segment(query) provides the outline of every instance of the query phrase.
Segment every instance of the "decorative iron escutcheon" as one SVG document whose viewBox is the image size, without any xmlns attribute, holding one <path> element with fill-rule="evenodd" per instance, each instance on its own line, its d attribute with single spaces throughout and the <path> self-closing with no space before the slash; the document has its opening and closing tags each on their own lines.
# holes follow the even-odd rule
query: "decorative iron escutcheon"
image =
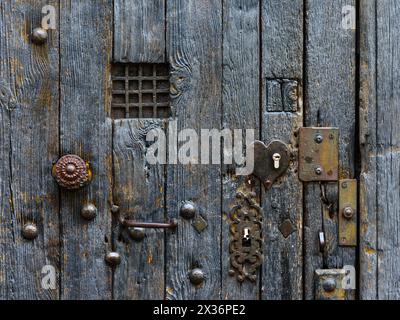
<svg viewBox="0 0 400 320">
<path fill-rule="evenodd" d="M 76 155 L 67 154 L 61 157 L 53 166 L 52 170 L 52 174 L 54 178 L 60 187 L 71 190 L 80 188 L 91 182 L 92 174 L 88 164 L 83 159 Z"/>
<path fill-rule="evenodd" d="M 231 238 L 229 250 L 230 250 L 230 258 L 231 268 L 229 274 L 236 277 L 239 282 L 243 282 L 246 278 L 255 283 L 257 277 L 256 273 L 263 260 L 262 249 L 262 210 L 255 200 L 256 193 L 251 193 L 247 195 L 239 191 L 236 195 L 237 200 L 230 212 L 230 228 Z"/>
</svg>

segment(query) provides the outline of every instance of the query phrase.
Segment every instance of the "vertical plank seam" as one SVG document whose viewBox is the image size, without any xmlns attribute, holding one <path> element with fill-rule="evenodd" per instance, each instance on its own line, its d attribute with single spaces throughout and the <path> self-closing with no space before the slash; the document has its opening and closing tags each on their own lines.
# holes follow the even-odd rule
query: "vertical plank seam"
<svg viewBox="0 0 400 320">
<path fill-rule="evenodd" d="M 262 142 L 262 138 L 263 108 L 263 93 L 264 95 L 263 86 L 264 82 L 263 71 L 263 25 L 262 21 L 263 9 L 263 0 L 259 0 L 259 19 L 258 28 L 259 38 L 258 36 L 259 42 L 259 48 L 258 52 L 259 58 L 259 89 L 259 131 L 258 135 Z M 261 300 L 263 295 L 263 272 L 261 267 L 259 270 L 259 285 L 258 300 Z M 259 201 L 261 206 L 263 202 L 262 194 L 262 190 L 263 186 L 259 182 Z M 263 263 L 267 262 L 264 259 Z M 265 237 L 265 235 L 262 236 Z"/>
</svg>

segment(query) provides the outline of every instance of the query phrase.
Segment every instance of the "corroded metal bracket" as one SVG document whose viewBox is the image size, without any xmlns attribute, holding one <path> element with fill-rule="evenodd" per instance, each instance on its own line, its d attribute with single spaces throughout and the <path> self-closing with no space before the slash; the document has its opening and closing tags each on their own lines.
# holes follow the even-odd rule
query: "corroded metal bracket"
<svg viewBox="0 0 400 320">
<path fill-rule="evenodd" d="M 255 199 L 256 193 L 245 194 L 238 191 L 236 198 L 236 203 L 230 211 L 230 227 L 231 239 L 229 248 L 231 268 L 229 274 L 236 277 L 239 282 L 243 282 L 246 278 L 254 282 L 256 279 L 256 273 L 263 260 L 262 249 L 262 211 Z"/>
<path fill-rule="evenodd" d="M 338 152 L 339 128 L 329 128 L 311 127 L 309 128 L 300 128 L 299 133 L 299 179 L 305 182 L 316 181 L 338 181 Z"/>
<path fill-rule="evenodd" d="M 339 245 L 344 246 L 357 246 L 357 180 L 353 179 L 345 179 L 339 181 Z"/>
<path fill-rule="evenodd" d="M 315 271 L 314 285 L 315 287 L 315 300 L 346 300 L 346 291 L 343 287 L 343 282 L 346 275 L 345 269 L 319 269 Z"/>
<path fill-rule="evenodd" d="M 256 140 L 251 146 L 254 150 L 254 165 L 253 176 L 257 177 L 263 184 L 266 190 L 270 189 L 273 184 L 276 180 L 278 178 L 286 172 L 289 166 L 290 162 L 290 153 L 288 148 L 285 143 L 278 140 L 273 140 L 267 147 L 263 142 Z"/>
</svg>

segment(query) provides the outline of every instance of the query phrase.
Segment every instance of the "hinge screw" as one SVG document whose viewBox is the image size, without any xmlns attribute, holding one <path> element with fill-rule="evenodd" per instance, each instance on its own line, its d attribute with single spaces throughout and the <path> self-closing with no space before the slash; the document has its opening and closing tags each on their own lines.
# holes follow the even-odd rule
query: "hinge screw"
<svg viewBox="0 0 400 320">
<path fill-rule="evenodd" d="M 316 175 L 321 175 L 323 171 L 324 170 L 320 167 L 317 167 L 315 170 Z"/>
<path fill-rule="evenodd" d="M 316 135 L 314 141 L 315 139 L 315 142 L 319 144 L 323 142 L 323 136 L 320 134 L 318 134 Z"/>
</svg>

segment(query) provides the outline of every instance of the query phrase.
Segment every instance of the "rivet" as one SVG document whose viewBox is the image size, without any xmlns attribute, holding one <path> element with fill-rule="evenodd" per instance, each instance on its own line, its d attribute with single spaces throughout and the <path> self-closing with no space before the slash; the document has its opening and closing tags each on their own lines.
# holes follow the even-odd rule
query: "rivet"
<svg viewBox="0 0 400 320">
<path fill-rule="evenodd" d="M 189 275 L 190 282 L 195 285 L 199 285 L 204 282 L 205 277 L 204 272 L 199 268 L 196 268 L 192 269 Z"/>
<path fill-rule="evenodd" d="M 115 205 L 112 205 L 111 210 L 112 214 L 113 212 L 114 214 L 119 212 L 119 206 Z"/>
<path fill-rule="evenodd" d="M 354 213 L 354 210 L 350 207 L 345 207 L 343 210 L 342 215 L 343 213 L 343 217 L 349 220 L 353 217 Z"/>
<path fill-rule="evenodd" d="M 83 206 L 81 210 L 81 215 L 84 219 L 89 220 L 91 220 L 95 218 L 97 214 L 97 208 L 92 204 L 87 204 Z"/>
<path fill-rule="evenodd" d="M 22 233 L 23 237 L 28 240 L 32 240 L 36 238 L 38 235 L 38 230 L 36 225 L 32 223 L 28 223 L 23 226 Z"/>
<path fill-rule="evenodd" d="M 323 171 L 324 170 L 320 167 L 318 167 L 315 169 L 315 173 L 318 175 L 321 175 Z"/>
<path fill-rule="evenodd" d="M 32 31 L 31 38 L 32 42 L 36 44 L 43 44 L 47 41 L 48 35 L 47 31 L 45 29 L 38 27 L 40 28 L 36 28 Z"/>
<path fill-rule="evenodd" d="M 127 229 L 130 237 L 134 240 L 137 241 L 142 241 L 145 237 L 145 232 L 144 228 L 132 227 Z"/>
<path fill-rule="evenodd" d="M 194 218 L 197 212 L 197 208 L 195 204 L 194 203 L 190 201 L 185 201 L 187 202 L 183 203 L 180 209 L 180 215 L 185 219 L 190 219 Z"/>
<path fill-rule="evenodd" d="M 346 189 L 348 185 L 347 186 L 347 182 L 343 182 L 342 184 L 342 188 L 345 189 Z"/>
<path fill-rule="evenodd" d="M 319 144 L 323 142 L 323 136 L 320 134 L 318 134 L 316 135 L 314 141 L 315 139 L 315 142 Z"/>
<path fill-rule="evenodd" d="M 331 278 L 328 278 L 324 280 L 322 286 L 324 290 L 324 291 L 329 292 L 333 292 L 336 288 L 336 283 L 335 279 Z"/>
<path fill-rule="evenodd" d="M 119 253 L 115 252 L 110 252 L 106 255 L 105 259 L 108 264 L 113 267 L 119 265 L 121 261 L 121 257 L 120 257 Z"/>
</svg>

